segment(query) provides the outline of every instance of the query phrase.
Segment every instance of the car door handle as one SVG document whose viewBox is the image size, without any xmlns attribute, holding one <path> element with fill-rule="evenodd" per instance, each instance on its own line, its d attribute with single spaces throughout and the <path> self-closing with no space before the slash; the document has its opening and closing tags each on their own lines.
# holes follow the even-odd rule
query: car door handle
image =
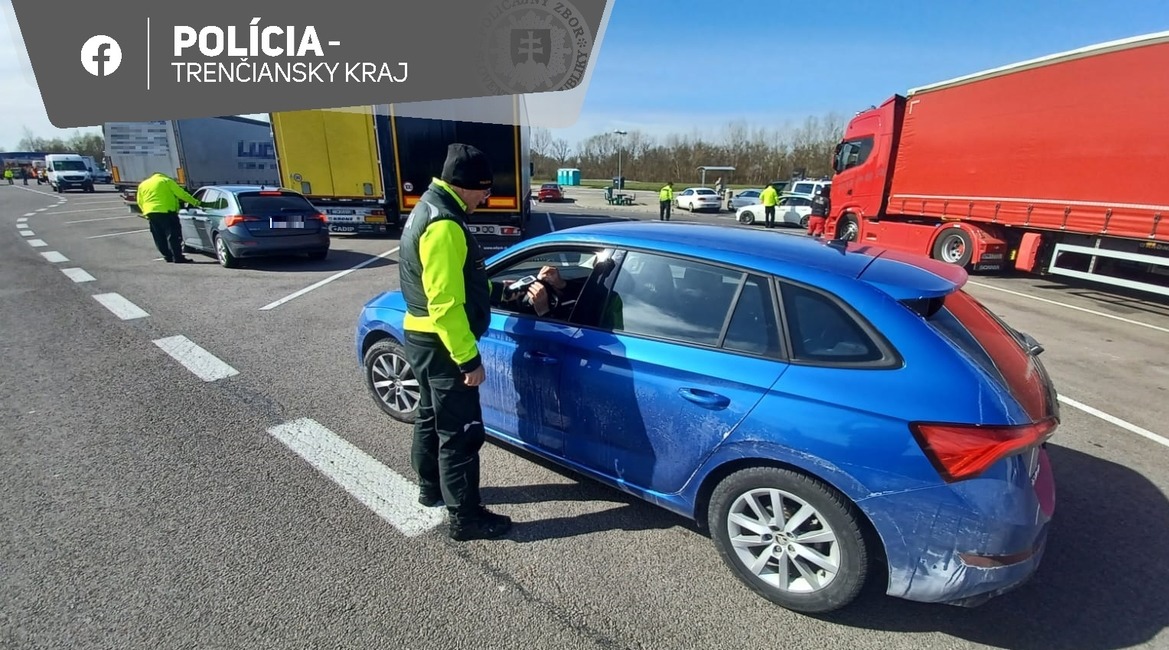
<svg viewBox="0 0 1169 650">
<path fill-rule="evenodd" d="M 558 360 L 554 357 L 541 352 L 536 352 L 528 351 L 523 353 L 523 357 L 527 360 L 535 361 L 542 364 L 551 365 L 558 363 Z"/>
<path fill-rule="evenodd" d="M 681 396 L 689 401 L 705 408 L 720 410 L 728 406 L 730 402 L 729 398 L 722 395 L 698 389 L 686 388 L 680 388 L 679 392 Z"/>
</svg>

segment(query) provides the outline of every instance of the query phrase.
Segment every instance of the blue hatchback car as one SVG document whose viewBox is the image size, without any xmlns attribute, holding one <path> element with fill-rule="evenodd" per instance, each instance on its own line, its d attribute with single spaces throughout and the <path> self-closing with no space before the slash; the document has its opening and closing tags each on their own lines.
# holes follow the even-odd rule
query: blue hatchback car
<svg viewBox="0 0 1169 650">
<path fill-rule="evenodd" d="M 530 239 L 487 260 L 492 281 L 514 282 L 553 266 L 569 286 L 555 311 L 544 317 L 496 308 L 480 349 L 488 376 L 480 391 L 488 435 L 700 523 L 732 571 L 760 595 L 795 612 L 829 612 L 854 601 L 867 579 L 882 572 L 890 595 L 918 601 L 973 605 L 1025 583 L 1040 563 L 1054 506 L 1054 486 L 1045 446 L 1060 421 L 1057 395 L 1032 338 L 1009 327 L 963 290 L 966 271 L 933 260 L 860 245 L 695 224 L 635 221 L 579 227 Z M 383 410 L 402 422 L 412 422 L 419 392 L 402 347 L 405 304 L 396 290 L 381 294 L 364 306 L 356 330 L 356 352 L 372 395 Z"/>
</svg>

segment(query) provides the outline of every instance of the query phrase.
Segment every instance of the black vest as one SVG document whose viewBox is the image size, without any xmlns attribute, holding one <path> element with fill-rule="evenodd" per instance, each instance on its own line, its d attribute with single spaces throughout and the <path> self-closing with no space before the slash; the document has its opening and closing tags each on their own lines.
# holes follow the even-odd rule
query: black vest
<svg viewBox="0 0 1169 650">
<path fill-rule="evenodd" d="M 428 316 L 428 303 L 422 281 L 422 265 L 419 249 L 420 239 L 429 225 L 439 220 L 450 220 L 459 224 L 467 243 L 467 255 L 462 270 L 465 289 L 465 308 L 472 333 L 477 340 L 485 334 L 489 325 L 491 313 L 489 280 L 485 270 L 485 255 L 466 225 L 466 214 L 454 197 L 441 187 L 432 183 L 410 214 L 403 229 L 399 254 L 400 276 L 400 286 L 409 314 L 420 317 Z"/>
</svg>

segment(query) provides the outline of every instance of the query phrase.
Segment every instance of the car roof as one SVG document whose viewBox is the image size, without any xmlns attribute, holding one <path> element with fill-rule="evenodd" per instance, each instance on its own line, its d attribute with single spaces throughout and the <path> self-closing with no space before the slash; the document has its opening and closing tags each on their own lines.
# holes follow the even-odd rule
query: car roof
<svg viewBox="0 0 1169 650">
<path fill-rule="evenodd" d="M 962 268 L 922 256 L 903 253 L 866 244 L 826 241 L 776 232 L 763 232 L 753 229 L 680 222 L 643 221 L 627 221 L 584 225 L 532 238 L 531 242 L 592 243 L 621 247 L 640 247 L 756 269 L 797 280 L 811 280 L 820 272 L 848 279 L 858 279 L 876 287 L 898 300 L 939 297 L 961 288 L 967 281 L 967 272 Z"/>
<path fill-rule="evenodd" d="M 300 193 L 290 189 L 276 186 L 256 185 L 211 185 L 198 188 L 199 189 L 212 189 L 237 194 L 247 192 L 272 191 L 278 191 L 284 193 L 296 195 L 301 195 Z"/>
</svg>

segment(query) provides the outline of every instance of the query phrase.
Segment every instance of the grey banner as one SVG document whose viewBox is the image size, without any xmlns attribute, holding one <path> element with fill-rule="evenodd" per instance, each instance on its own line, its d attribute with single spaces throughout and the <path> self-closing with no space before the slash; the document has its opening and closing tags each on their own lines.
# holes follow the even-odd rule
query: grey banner
<svg viewBox="0 0 1169 650">
<path fill-rule="evenodd" d="M 89 126 L 111 121 L 141 121 L 412 102 L 520 94 L 543 98 L 569 94 L 548 114 L 579 111 L 612 0 L 416 0 L 412 2 L 372 3 L 367 0 L 332 0 L 317 4 L 269 0 L 207 0 L 197 5 L 141 0 L 55 4 L 36 0 L 12 0 L 16 17 L 50 121 L 59 128 Z"/>
</svg>

